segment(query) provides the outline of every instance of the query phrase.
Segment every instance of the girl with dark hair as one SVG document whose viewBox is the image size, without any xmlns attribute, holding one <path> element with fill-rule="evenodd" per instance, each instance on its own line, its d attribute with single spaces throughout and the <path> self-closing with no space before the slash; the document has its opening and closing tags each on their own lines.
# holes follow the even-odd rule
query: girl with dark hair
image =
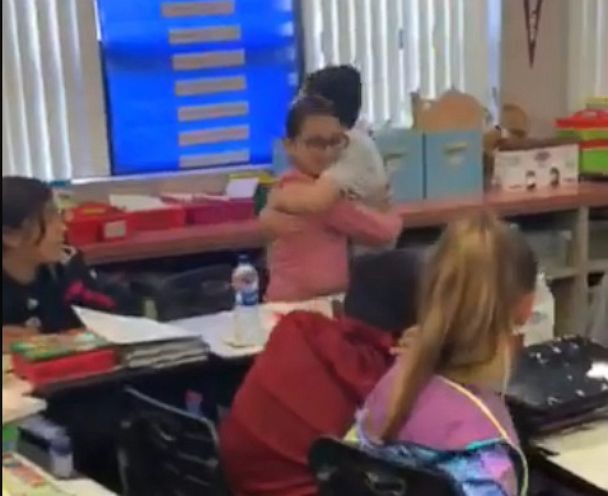
<svg viewBox="0 0 608 496">
<path fill-rule="evenodd" d="M 270 282 L 266 297 L 271 301 L 296 301 L 345 291 L 348 280 L 348 247 L 349 239 L 371 245 L 383 245 L 395 240 L 403 225 L 400 217 L 394 213 L 382 213 L 345 199 L 339 199 L 329 210 L 322 214 L 300 216 L 300 228 L 292 232 L 284 232 L 274 238 L 269 247 L 268 258 Z M 277 187 L 279 191 L 291 184 L 311 184 L 333 163 L 348 141 L 331 104 L 322 98 L 313 96 L 301 98 L 294 103 L 287 115 L 285 147 L 294 168 L 281 178 Z M 262 225 L 268 226 L 266 217 L 262 216 Z"/>
<path fill-rule="evenodd" d="M 513 331 L 527 321 L 532 312 L 537 268 L 535 256 L 520 233 L 486 212 L 450 224 L 433 251 L 423 280 L 416 337 L 393 367 L 380 381 L 367 399 L 350 437 L 368 449 L 415 466 L 435 467 L 447 473 L 462 494 L 467 496 L 488 495 L 514 496 L 527 493 L 527 465 L 503 398 L 510 373 Z"/>
<path fill-rule="evenodd" d="M 72 308 L 74 304 L 109 310 L 115 307 L 113 300 L 96 291 L 95 281 L 78 253 L 64 244 L 65 227 L 62 216 L 55 205 L 51 189 L 39 180 L 22 177 L 2 177 L 3 252 L 2 256 L 3 298 L 2 326 L 3 349 L 16 340 L 39 333 L 54 333 L 78 328 L 82 325 Z"/>
</svg>

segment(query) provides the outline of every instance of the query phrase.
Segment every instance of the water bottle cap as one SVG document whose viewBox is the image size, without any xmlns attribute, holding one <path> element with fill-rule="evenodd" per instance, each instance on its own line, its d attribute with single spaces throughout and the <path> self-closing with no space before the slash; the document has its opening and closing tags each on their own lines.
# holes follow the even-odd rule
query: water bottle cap
<svg viewBox="0 0 608 496">
<path fill-rule="evenodd" d="M 241 263 L 247 263 L 249 262 L 249 258 L 248 255 L 243 254 L 239 254 L 238 258 L 238 262 Z"/>
</svg>

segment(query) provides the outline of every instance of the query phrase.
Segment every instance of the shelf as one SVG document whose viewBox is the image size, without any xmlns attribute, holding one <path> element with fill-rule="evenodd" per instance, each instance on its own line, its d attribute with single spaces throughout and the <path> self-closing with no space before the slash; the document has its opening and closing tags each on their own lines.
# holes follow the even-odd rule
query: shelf
<svg viewBox="0 0 608 496">
<path fill-rule="evenodd" d="M 578 270 L 574 267 L 567 267 L 549 267 L 545 268 L 545 275 L 549 283 L 566 279 L 574 278 L 578 276 Z"/>
<path fill-rule="evenodd" d="M 608 272 L 608 259 L 598 259 L 589 261 L 588 268 L 588 273 L 594 274 L 599 273 Z"/>
<path fill-rule="evenodd" d="M 600 183 L 582 183 L 578 186 L 555 190 L 515 193 L 493 192 L 477 198 L 445 200 L 424 200 L 395 206 L 403 218 L 404 230 L 429 227 L 438 227 L 444 225 L 452 219 L 483 208 L 490 208 L 502 216 L 529 215 L 544 213 L 574 211 L 582 207 L 608 207 L 608 184 Z M 209 226 L 188 227 L 166 231 L 138 233 L 127 240 L 86 246 L 82 249 L 88 263 L 94 265 L 142 260 L 228 250 L 258 249 L 264 247 L 265 242 L 262 230 L 257 220 Z M 560 270 L 557 277 L 571 277 Z"/>
</svg>

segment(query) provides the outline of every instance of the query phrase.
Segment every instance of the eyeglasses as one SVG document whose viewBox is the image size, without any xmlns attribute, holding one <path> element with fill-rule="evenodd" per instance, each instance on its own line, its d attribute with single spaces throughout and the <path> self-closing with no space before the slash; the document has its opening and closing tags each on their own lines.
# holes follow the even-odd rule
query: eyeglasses
<svg viewBox="0 0 608 496">
<path fill-rule="evenodd" d="M 313 137 L 305 139 L 301 142 L 308 148 L 313 149 L 320 151 L 324 151 L 329 148 L 335 150 L 342 150 L 346 148 L 349 143 L 349 137 L 345 134 L 340 134 L 328 139 L 320 137 Z"/>
</svg>

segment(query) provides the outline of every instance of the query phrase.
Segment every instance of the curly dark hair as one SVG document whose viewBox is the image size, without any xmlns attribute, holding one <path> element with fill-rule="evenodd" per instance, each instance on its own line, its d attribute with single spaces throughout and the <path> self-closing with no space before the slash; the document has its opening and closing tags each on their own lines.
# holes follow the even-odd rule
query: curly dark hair
<svg viewBox="0 0 608 496">
<path fill-rule="evenodd" d="M 331 102 L 342 125 L 350 130 L 354 126 L 359 118 L 362 105 L 362 82 L 360 72 L 352 66 L 348 65 L 341 65 L 337 66 L 330 66 L 312 73 L 306 79 L 303 86 L 303 95 L 317 95 L 322 97 Z"/>
</svg>

